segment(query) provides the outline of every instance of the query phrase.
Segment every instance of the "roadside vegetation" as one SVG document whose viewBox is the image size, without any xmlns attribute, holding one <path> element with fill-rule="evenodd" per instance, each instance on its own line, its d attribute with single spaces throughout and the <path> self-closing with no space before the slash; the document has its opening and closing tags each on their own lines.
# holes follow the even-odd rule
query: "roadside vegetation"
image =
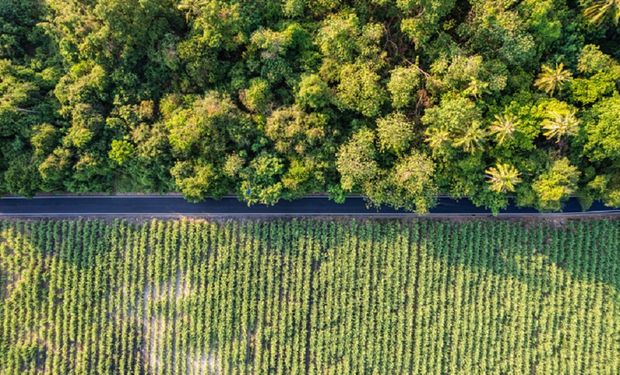
<svg viewBox="0 0 620 375">
<path fill-rule="evenodd" d="M 152 373 L 163 374 L 248 373 L 254 374 L 451 373 L 517 374 L 619 374 L 620 368 L 620 221 L 517 222 L 503 221 L 378 221 L 328 220 L 159 221 L 0 221 L 0 374 L 33 374 Z"/>
<path fill-rule="evenodd" d="M 518 204 L 548 211 L 560 210 L 565 198 L 578 195 L 586 208 L 597 198 L 612 206 L 620 206 L 620 5 L 618 0 L 252 0 L 8 0 L 0 2 L 0 194 L 32 195 L 38 192 L 181 192 L 193 202 L 234 192 L 249 204 L 270 203 L 323 191 L 339 202 L 349 193 L 363 193 L 372 204 L 384 204 L 424 212 L 435 204 L 437 194 L 471 198 L 477 205 L 500 210 L 513 195 Z"/>
</svg>

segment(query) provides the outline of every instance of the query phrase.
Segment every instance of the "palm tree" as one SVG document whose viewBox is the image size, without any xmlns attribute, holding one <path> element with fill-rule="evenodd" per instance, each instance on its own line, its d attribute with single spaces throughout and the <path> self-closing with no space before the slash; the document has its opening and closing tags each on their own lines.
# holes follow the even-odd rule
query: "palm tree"
<svg viewBox="0 0 620 375">
<path fill-rule="evenodd" d="M 547 65 L 542 65 L 542 70 L 538 77 L 534 83 L 537 88 L 545 92 L 551 96 L 553 96 L 556 90 L 561 91 L 562 87 L 572 78 L 572 73 L 564 68 L 564 64 L 560 63 L 553 68 Z"/>
<path fill-rule="evenodd" d="M 482 144 L 486 135 L 485 129 L 481 128 L 481 123 L 478 121 L 473 121 L 467 129 L 461 134 L 459 138 L 453 141 L 453 145 L 456 147 L 461 147 L 465 152 L 472 153 L 481 148 L 482 148 Z"/>
<path fill-rule="evenodd" d="M 580 122 L 575 115 L 575 111 L 567 112 L 554 112 L 549 113 L 549 118 L 543 120 L 542 125 L 544 130 L 543 134 L 549 139 L 556 138 L 556 142 L 560 142 L 561 138 L 565 136 L 575 135 L 579 130 L 579 124 Z"/>
<path fill-rule="evenodd" d="M 487 82 L 483 82 L 477 79 L 478 78 L 473 78 L 464 92 L 469 95 L 473 96 L 475 98 L 479 98 L 483 93 L 487 91 L 489 85 Z"/>
<path fill-rule="evenodd" d="M 507 192 L 515 192 L 515 186 L 522 181 L 519 171 L 513 166 L 509 164 L 498 163 L 495 167 L 488 168 L 485 172 L 487 174 L 488 182 L 492 191 L 500 193 Z"/>
<path fill-rule="evenodd" d="M 440 150 L 449 140 L 450 135 L 448 131 L 444 129 L 434 128 L 428 128 L 425 133 L 425 139 L 433 151 L 436 152 Z"/>
<path fill-rule="evenodd" d="M 507 114 L 503 115 L 496 115 L 495 120 L 491 125 L 489 129 L 492 134 L 496 137 L 498 144 L 502 144 L 513 137 L 515 131 L 520 122 L 518 118 L 511 114 Z"/>
<path fill-rule="evenodd" d="M 584 10 L 584 16 L 592 23 L 598 25 L 602 24 L 609 16 L 614 25 L 618 25 L 620 21 L 620 0 L 595 0 L 593 4 L 588 7 Z"/>
</svg>

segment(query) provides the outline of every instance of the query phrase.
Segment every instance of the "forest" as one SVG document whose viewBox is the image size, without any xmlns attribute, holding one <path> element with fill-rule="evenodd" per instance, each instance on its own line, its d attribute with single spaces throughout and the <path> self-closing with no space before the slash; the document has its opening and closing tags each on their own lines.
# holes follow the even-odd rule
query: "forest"
<svg viewBox="0 0 620 375">
<path fill-rule="evenodd" d="M 562 222 L 469 221 L 325 220 L 126 220 L 0 220 L 0 374 L 328 374 L 573 374 L 616 375 L 620 372 L 620 220 L 597 220 Z"/>
<path fill-rule="evenodd" d="M 363 194 L 371 205 L 387 205 L 423 213 L 432 208 L 438 195 L 469 198 L 476 204 L 497 212 L 511 200 L 544 211 L 558 211 L 567 197 L 578 196 L 586 209 L 595 200 L 620 207 L 620 0 L 7 0 L 0 2 L 0 193 L 30 196 L 42 192 L 181 192 L 188 200 L 197 201 L 233 193 L 249 204 L 272 204 L 314 193 L 325 193 L 340 203 L 350 193 Z"/>
</svg>

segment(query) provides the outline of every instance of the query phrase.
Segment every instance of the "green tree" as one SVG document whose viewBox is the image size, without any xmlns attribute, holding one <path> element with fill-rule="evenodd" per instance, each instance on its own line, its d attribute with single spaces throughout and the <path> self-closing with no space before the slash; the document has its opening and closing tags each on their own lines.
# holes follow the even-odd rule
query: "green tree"
<svg viewBox="0 0 620 375">
<path fill-rule="evenodd" d="M 431 147 L 435 154 L 447 151 L 447 146 L 450 145 L 458 148 L 462 148 L 465 152 L 475 152 L 483 143 L 486 132 L 481 123 L 481 115 L 480 111 L 472 101 L 459 95 L 452 94 L 448 94 L 443 96 L 439 105 L 426 110 L 424 115 L 421 119 L 422 123 L 428 128 L 425 131 L 425 140 Z"/>
<path fill-rule="evenodd" d="M 405 66 L 399 66 L 391 70 L 389 80 L 387 84 L 387 89 L 391 96 L 392 106 L 397 109 L 402 109 L 412 104 L 416 97 L 416 90 L 420 88 L 420 73 L 417 67 L 413 66 L 403 67 Z"/>
<path fill-rule="evenodd" d="M 56 148 L 53 152 L 46 157 L 44 161 L 39 164 L 38 170 L 42 180 L 42 191 L 53 191 L 57 190 L 66 191 L 66 183 L 69 179 L 71 175 L 71 171 L 73 155 L 70 150 L 63 148 Z"/>
<path fill-rule="evenodd" d="M 128 166 L 126 174 L 130 182 L 129 190 L 133 191 L 166 192 L 174 189 L 174 185 L 170 172 L 173 164 L 166 125 L 162 123 L 151 124 L 141 123 L 132 130 L 131 135 L 131 142 L 134 146 L 134 151 L 133 158 Z"/>
<path fill-rule="evenodd" d="M 601 52 L 598 46 L 594 45 L 586 45 L 581 52 L 578 63 L 578 70 L 586 76 L 574 79 L 571 83 L 571 96 L 574 101 L 584 104 L 592 104 L 604 97 L 613 95 L 617 90 L 617 84 L 620 80 L 620 64 L 609 56 Z"/>
<path fill-rule="evenodd" d="M 511 67 L 528 66 L 536 61 L 537 54 L 536 27 L 537 19 L 541 18 L 544 29 L 539 31 L 547 39 L 553 40 L 560 37 L 562 24 L 556 20 L 557 14 L 561 12 L 560 5 L 553 1 L 541 0 L 537 2 L 526 1 L 509 5 L 506 1 L 499 3 L 493 0 L 470 1 L 471 7 L 469 15 L 463 23 L 457 26 L 456 30 L 461 38 L 466 39 L 470 50 L 474 50 L 485 60 L 497 62 Z"/>
<path fill-rule="evenodd" d="M 507 80 L 508 73 L 504 65 L 494 60 L 485 61 L 481 55 L 471 56 L 456 55 L 450 60 L 443 58 L 436 59 L 431 68 L 431 72 L 439 81 L 439 88 L 443 90 L 448 89 L 475 98 L 479 98 L 484 94 L 495 93 L 505 88 Z"/>
<path fill-rule="evenodd" d="M 315 65 L 314 61 L 315 48 L 311 41 L 311 37 L 304 27 L 297 23 L 290 23 L 284 27 L 273 30 L 266 28 L 260 28 L 252 33 L 248 46 L 244 53 L 246 65 L 252 74 L 258 74 L 270 84 L 275 85 L 284 82 L 291 87 L 295 86 L 301 73 L 311 66 Z"/>
<path fill-rule="evenodd" d="M 278 156 L 262 153 L 251 160 L 248 167 L 244 168 L 241 174 L 241 181 L 239 187 L 241 195 L 248 204 L 248 205 L 257 204 L 273 205 L 281 199 L 284 187 L 282 182 L 281 177 L 284 172 L 284 163 Z"/>
<path fill-rule="evenodd" d="M 72 119 L 71 126 L 68 130 L 64 140 L 65 143 L 78 149 L 85 149 L 94 142 L 97 142 L 97 136 L 101 136 L 104 124 L 104 118 L 92 105 L 80 103 L 74 106 L 71 115 Z"/>
<path fill-rule="evenodd" d="M 580 121 L 577 119 L 575 111 L 551 111 L 547 114 L 547 118 L 542 122 L 543 134 L 549 139 L 556 139 L 556 142 L 560 142 L 564 138 L 568 136 L 576 135 L 579 130 Z"/>
<path fill-rule="evenodd" d="M 340 13 L 329 17 L 324 21 L 322 26 L 318 33 L 316 40 L 323 55 L 334 59 L 340 62 L 351 62 L 359 52 L 359 46 L 355 41 L 359 38 L 360 32 L 360 21 L 355 13 Z"/>
<path fill-rule="evenodd" d="M 489 168 L 485 171 L 487 175 L 488 181 L 491 190 L 500 193 L 511 192 L 515 192 L 515 186 L 521 182 L 522 182 L 519 171 L 513 165 L 502 163 L 497 163 L 496 166 Z"/>
<path fill-rule="evenodd" d="M 484 141 L 486 137 L 487 132 L 482 126 L 481 122 L 477 121 L 473 121 L 467 128 L 463 130 L 458 137 L 453 140 L 453 145 L 456 147 L 462 148 L 462 150 L 468 153 L 473 153 L 482 150 Z"/>
<path fill-rule="evenodd" d="M 584 147 L 583 154 L 584 157 L 594 161 L 601 161 L 606 159 L 615 160 L 620 158 L 620 96 L 616 96 L 603 100 L 593 106 L 589 113 L 588 119 L 584 125 L 585 131 L 587 135 L 587 141 Z"/>
<path fill-rule="evenodd" d="M 611 57 L 601 52 L 600 47 L 592 44 L 589 44 L 584 46 L 579 56 L 577 68 L 579 72 L 587 74 L 594 74 L 606 70 L 610 67 L 617 64 Z"/>
<path fill-rule="evenodd" d="M 329 104 L 332 100 L 332 94 L 326 82 L 324 82 L 318 74 L 303 75 L 299 84 L 299 88 L 296 94 L 296 102 L 304 108 L 313 109 L 319 109 Z"/>
<path fill-rule="evenodd" d="M 16 62 L 28 56 L 30 51 L 41 47 L 37 42 L 41 41 L 42 31 L 38 23 L 44 15 L 44 5 L 39 0 L 8 0 L 0 2 L 0 59 L 10 59 Z"/>
<path fill-rule="evenodd" d="M 312 148 L 326 146 L 328 142 L 325 138 L 328 132 L 327 125 L 327 116 L 321 113 L 316 112 L 308 114 L 298 107 L 295 106 L 280 108 L 274 111 L 268 119 L 265 128 L 265 133 L 268 138 L 274 142 L 276 151 L 285 154 L 296 153 L 300 155 L 311 153 Z"/>
<path fill-rule="evenodd" d="M 548 65 L 543 65 L 541 72 L 534 83 L 535 87 L 545 92 L 551 96 L 553 96 L 556 91 L 561 91 L 564 86 L 571 80 L 572 76 L 571 72 L 565 69 L 563 64 L 559 63 L 553 68 Z"/>
<path fill-rule="evenodd" d="M 373 131 L 369 129 L 362 129 L 354 133 L 350 139 L 339 148 L 336 163 L 337 168 L 340 175 L 342 188 L 346 191 L 350 191 L 372 181 L 379 174 L 379 167 L 375 159 L 375 155 L 376 151 L 374 146 L 375 136 Z"/>
<path fill-rule="evenodd" d="M 508 113 L 509 114 L 496 115 L 494 120 L 489 129 L 490 133 L 494 136 L 498 144 L 501 145 L 509 140 L 513 139 L 516 131 L 520 124 L 520 120 L 512 114 Z"/>
<path fill-rule="evenodd" d="M 48 123 L 44 123 L 35 126 L 30 141 L 35 151 L 35 155 L 39 156 L 43 156 L 51 153 L 53 149 L 57 146 L 59 132 L 57 128 L 52 125 Z"/>
<path fill-rule="evenodd" d="M 577 78 L 572 81 L 571 86 L 571 96 L 574 101 L 587 105 L 592 104 L 604 97 L 612 95 L 616 92 L 617 81 L 620 81 L 620 66 L 617 65 L 609 70 L 597 73 L 588 78 Z"/>
<path fill-rule="evenodd" d="M 595 24 L 600 25 L 608 19 L 615 25 L 617 26 L 620 21 L 620 0 L 594 0 L 588 7 L 584 9 L 584 16 L 591 22 Z"/>
<path fill-rule="evenodd" d="M 395 191 L 392 194 L 386 195 L 386 203 L 398 208 L 403 208 L 420 213 L 427 213 L 429 209 L 435 206 L 438 189 L 434 181 L 435 166 L 432 160 L 427 156 L 418 152 L 414 152 L 397 162 L 390 176 L 391 182 L 394 186 Z"/>
<path fill-rule="evenodd" d="M 91 151 L 85 151 L 78 154 L 71 173 L 71 178 L 64 184 L 68 191 L 81 193 L 86 192 L 109 192 L 112 188 L 112 168 L 107 157 L 98 153 Z"/>
<path fill-rule="evenodd" d="M 401 31 L 411 39 L 416 45 L 425 46 L 428 41 L 441 29 L 440 20 L 452 11 L 456 4 L 456 0 L 400 0 L 395 3 L 404 15 L 412 15 L 402 19 L 400 27 Z"/>
<path fill-rule="evenodd" d="M 66 65 L 71 67 L 69 75 L 73 74 L 73 67 L 85 64 L 102 70 L 101 74 L 110 86 L 105 90 L 99 90 L 99 95 L 105 95 L 108 102 L 112 100 L 123 103 L 143 99 L 148 96 L 161 94 L 164 86 L 168 84 L 173 71 L 167 63 L 166 55 L 171 54 L 169 42 L 182 26 L 182 19 L 175 0 L 97 0 L 86 2 L 55 0 L 46 1 L 52 10 L 48 27 L 60 49 L 60 53 Z"/>
<path fill-rule="evenodd" d="M 609 174 L 599 175 L 587 184 L 586 189 L 595 191 L 595 197 L 599 197 L 603 200 L 604 204 L 610 207 L 620 207 L 620 179 L 617 173 L 611 173 Z M 616 170 L 617 167 L 613 169 Z"/>
<path fill-rule="evenodd" d="M 111 144 L 111 148 L 109 154 L 110 159 L 114 161 L 117 165 L 122 166 L 127 164 L 133 156 L 135 151 L 134 147 L 131 143 L 126 140 L 113 140 Z"/>
<path fill-rule="evenodd" d="M 179 158 L 190 159 L 197 157 L 209 158 L 215 160 L 226 149 L 227 135 L 237 127 L 241 126 L 241 115 L 236 105 L 227 95 L 218 92 L 210 91 L 203 97 L 193 97 L 179 98 L 174 96 L 168 97 L 162 105 L 172 107 L 170 114 L 165 108 L 164 120 L 169 131 L 169 139 L 172 150 Z"/>
<path fill-rule="evenodd" d="M 433 154 L 440 153 L 447 148 L 450 144 L 450 134 L 448 130 L 444 129 L 431 127 L 425 130 L 425 140 L 433 151 Z"/>
<path fill-rule="evenodd" d="M 175 164 L 171 171 L 172 176 L 174 177 L 175 185 L 188 201 L 198 202 L 203 200 L 210 196 L 220 197 L 224 192 L 220 187 L 219 181 L 220 177 L 216 172 L 212 164 L 206 162 L 180 161 Z"/>
<path fill-rule="evenodd" d="M 577 185 L 581 173 L 575 166 L 571 165 L 567 158 L 564 158 L 553 161 L 549 168 L 535 179 L 532 184 L 532 188 L 536 195 L 538 208 L 545 211 L 556 211 L 560 210 L 562 201 L 571 196 L 577 189 Z"/>
<path fill-rule="evenodd" d="M 473 122 L 482 120 L 480 111 L 472 101 L 462 96 L 451 94 L 447 94 L 442 97 L 439 106 L 435 106 L 427 109 L 421 119 L 422 123 L 429 128 L 433 128 L 444 129 L 453 134 L 459 133 L 468 128 Z"/>
<path fill-rule="evenodd" d="M 242 170 L 246 162 L 245 158 L 238 154 L 234 153 L 227 156 L 223 168 L 223 173 L 228 177 L 233 179 L 239 176 L 240 171 Z"/>
<path fill-rule="evenodd" d="M 327 181 L 329 164 L 312 156 L 291 160 L 290 164 L 282 178 L 282 183 L 284 190 L 283 197 L 286 199 L 293 199 L 300 198 L 307 194 L 315 192 L 325 192 L 325 185 Z"/>
<path fill-rule="evenodd" d="M 402 113 L 395 112 L 377 120 L 377 130 L 380 148 L 385 151 L 392 152 L 398 155 L 402 155 L 409 147 L 414 137 L 414 124 Z"/>
<path fill-rule="evenodd" d="M 39 190 L 40 179 L 36 171 L 36 165 L 45 157 L 44 152 L 49 152 L 55 146 L 45 142 L 44 137 L 38 138 L 40 142 L 30 143 L 33 134 L 43 127 L 49 130 L 48 126 L 42 125 L 56 122 L 57 116 L 55 112 L 55 102 L 49 93 L 55 82 L 55 77 L 45 68 L 46 62 L 34 59 L 28 64 L 32 64 L 32 68 L 20 64 L 31 58 L 14 51 L 17 55 L 11 55 L 15 61 L 0 58 L 0 176 L 4 175 L 4 183 L 0 182 L 0 191 L 7 191 L 16 194 L 30 195 Z M 7 26 L 6 20 L 1 18 L 7 13 L 0 13 L 0 25 L 10 29 L 11 21 Z M 1 4 L 0 11 L 6 12 L 5 4 Z M 29 43 L 23 47 L 36 48 Z M 16 29 L 20 29 L 25 25 L 15 25 Z M 27 171 L 34 174 L 22 174 Z M 50 147 L 44 151 L 42 147 Z M 10 16 L 12 10 L 7 10 Z M 3 36 L 10 38 L 8 34 Z M 16 37 L 18 41 L 22 37 Z"/>
<path fill-rule="evenodd" d="M 353 63 L 356 59 L 367 60 L 366 63 L 377 64 L 381 63 L 380 58 L 381 52 L 379 44 L 383 35 L 384 28 L 379 24 L 369 22 L 365 24 L 356 13 L 348 11 L 343 11 L 326 17 L 322 22 L 316 38 L 316 42 L 322 54 L 325 58 L 324 64 L 324 68 L 338 68 L 338 64 L 349 63 Z"/>
<path fill-rule="evenodd" d="M 31 197 L 32 196 L 39 191 L 39 176 L 36 165 L 33 163 L 31 158 L 27 154 L 12 159 L 9 166 L 3 175 L 3 190 L 16 195 Z"/>
<path fill-rule="evenodd" d="M 380 76 L 367 65 L 363 64 L 347 64 L 342 69 L 340 73 L 340 82 L 337 88 L 337 97 L 339 105 L 343 108 L 355 111 L 367 117 L 374 117 L 379 114 L 381 108 L 386 99 L 386 95 L 384 90 L 380 83 Z"/>
<path fill-rule="evenodd" d="M 259 113 L 265 113 L 269 109 L 269 105 L 272 100 L 269 83 L 263 79 L 258 78 L 250 80 L 248 88 L 242 91 L 240 97 L 241 101 L 248 110 Z"/>
</svg>

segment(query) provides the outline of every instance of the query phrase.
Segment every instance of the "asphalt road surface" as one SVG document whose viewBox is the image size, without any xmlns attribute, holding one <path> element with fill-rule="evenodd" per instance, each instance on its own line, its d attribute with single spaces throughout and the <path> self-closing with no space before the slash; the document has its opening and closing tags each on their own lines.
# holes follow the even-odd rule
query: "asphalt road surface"
<svg viewBox="0 0 620 375">
<path fill-rule="evenodd" d="M 321 196 L 308 197 L 293 201 L 282 201 L 273 206 L 256 205 L 249 207 L 235 197 L 225 197 L 219 200 L 210 199 L 200 203 L 190 203 L 179 196 L 161 195 L 115 195 L 111 196 L 41 196 L 30 199 L 15 197 L 0 198 L 0 216 L 11 217 L 70 217 L 93 216 L 145 216 L 162 217 L 185 216 L 356 216 L 391 217 L 417 216 L 412 213 L 385 207 L 379 209 L 367 207 L 362 197 L 348 197 L 344 204 L 338 204 Z M 429 216 L 487 216 L 491 214 L 488 210 L 476 207 L 467 199 L 458 200 L 442 197 Z M 620 215 L 620 210 L 615 210 L 597 202 L 587 212 L 583 212 L 576 198 L 572 198 L 565 205 L 562 213 L 553 215 L 573 216 L 592 215 Z M 542 216 L 550 214 L 540 214 L 534 209 L 517 207 L 511 204 L 507 209 L 501 212 L 500 216 Z"/>
</svg>

